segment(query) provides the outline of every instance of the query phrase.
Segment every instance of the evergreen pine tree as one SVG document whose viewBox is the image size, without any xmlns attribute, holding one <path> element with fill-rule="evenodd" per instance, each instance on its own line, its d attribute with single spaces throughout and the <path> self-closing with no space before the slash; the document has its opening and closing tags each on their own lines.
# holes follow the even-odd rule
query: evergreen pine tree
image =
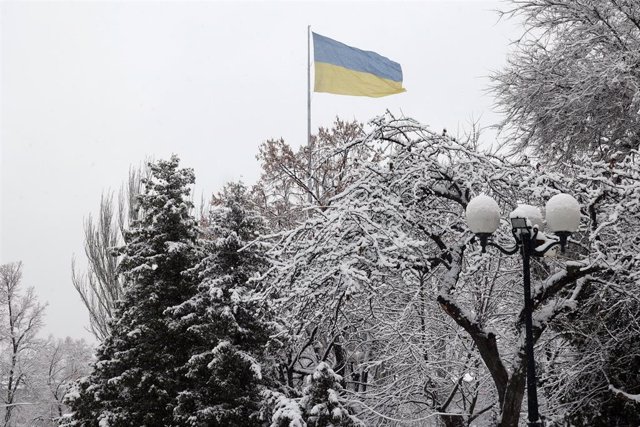
<svg viewBox="0 0 640 427">
<path fill-rule="evenodd" d="M 189 200 L 189 186 L 195 182 L 192 169 L 178 169 L 178 157 L 172 156 L 170 160 L 151 164 L 151 177 L 144 181 L 145 191 L 138 198 L 142 215 L 125 235 L 126 245 L 116 251 L 122 258 L 119 268 L 125 279 L 123 298 L 119 303 L 112 326 L 112 334 L 100 345 L 92 374 L 76 385 L 76 391 L 68 400 L 73 413 L 63 424 L 79 426 L 142 427 L 154 427 L 174 425 L 173 412 L 181 380 L 175 369 L 185 364 L 189 355 L 184 350 L 190 347 L 189 335 L 170 322 L 166 310 L 187 300 L 195 294 L 196 287 L 189 275 L 184 273 L 197 263 L 195 219 L 190 215 L 192 204 Z"/>
<path fill-rule="evenodd" d="M 272 412 L 270 419 L 270 423 L 269 427 L 308 427 L 303 417 L 302 410 L 300 406 L 300 398 L 294 398 L 288 397 L 284 394 L 273 390 L 270 390 L 265 393 L 265 398 L 267 405 Z"/>
<path fill-rule="evenodd" d="M 327 363 L 321 362 L 317 366 L 313 374 L 307 377 L 308 385 L 304 390 L 302 399 L 300 401 L 304 419 L 308 427 L 361 427 L 365 425 L 354 416 L 350 414 L 348 409 L 345 407 L 343 398 L 340 394 L 342 387 L 340 384 L 342 377 L 334 373 Z"/>
<path fill-rule="evenodd" d="M 187 328 L 195 344 L 191 351 L 191 357 L 180 372 L 186 379 L 186 386 L 179 395 L 176 419 L 180 425 L 199 426 L 247 427 L 261 425 L 259 418 L 261 395 L 261 386 L 264 382 L 260 360 L 269 336 L 269 330 L 260 318 L 255 300 L 251 300 L 252 290 L 250 279 L 268 265 L 261 244 L 254 242 L 263 226 L 261 218 L 250 208 L 246 188 L 240 183 L 227 185 L 210 212 L 207 236 L 204 245 L 206 257 L 195 269 L 200 280 L 197 296 L 171 310 L 178 328 Z"/>
</svg>

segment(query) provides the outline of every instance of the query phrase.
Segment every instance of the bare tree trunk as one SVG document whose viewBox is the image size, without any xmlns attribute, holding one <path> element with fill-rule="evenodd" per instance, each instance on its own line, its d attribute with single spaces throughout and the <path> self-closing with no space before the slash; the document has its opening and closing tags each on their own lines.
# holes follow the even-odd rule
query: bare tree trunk
<svg viewBox="0 0 640 427">
<path fill-rule="evenodd" d="M 466 417 L 461 414 L 459 415 L 457 414 L 453 415 L 441 415 L 440 417 L 441 419 L 444 423 L 446 427 L 465 427 L 468 425 L 465 418 Z"/>
<path fill-rule="evenodd" d="M 335 368 L 334 372 L 339 375 L 343 378 L 341 386 L 346 387 L 345 380 L 346 362 L 346 358 L 344 348 L 342 344 L 334 342 L 333 347 L 334 356 L 336 361 Z"/>
<path fill-rule="evenodd" d="M 521 408 L 525 390 L 526 378 L 526 362 L 523 360 L 515 370 L 510 377 L 501 411 L 502 415 L 502 419 L 500 427 L 517 427 L 519 423 Z"/>
</svg>

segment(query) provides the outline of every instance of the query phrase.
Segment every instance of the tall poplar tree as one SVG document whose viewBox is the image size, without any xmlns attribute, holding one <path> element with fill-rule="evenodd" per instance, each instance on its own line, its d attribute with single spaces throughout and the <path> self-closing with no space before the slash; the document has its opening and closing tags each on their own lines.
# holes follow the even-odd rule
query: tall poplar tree
<svg viewBox="0 0 640 427">
<path fill-rule="evenodd" d="M 151 177 L 144 180 L 144 192 L 138 197 L 142 214 L 125 234 L 126 245 L 116 251 L 122 258 L 119 268 L 124 278 L 124 295 L 117 308 L 110 335 L 99 348 L 92 374 L 80 383 L 69 401 L 73 414 L 64 422 L 68 425 L 97 426 L 146 426 L 150 427 L 174 425 L 173 414 L 177 395 L 182 380 L 175 370 L 186 363 L 189 357 L 190 335 L 173 322 L 165 310 L 190 299 L 196 292 L 194 281 L 186 272 L 197 264 L 196 235 L 196 223 L 191 214 L 192 204 L 189 200 L 190 185 L 194 183 L 194 172 L 190 169 L 179 169 L 179 159 L 173 155 L 169 161 L 159 161 L 150 165 Z"/>
</svg>

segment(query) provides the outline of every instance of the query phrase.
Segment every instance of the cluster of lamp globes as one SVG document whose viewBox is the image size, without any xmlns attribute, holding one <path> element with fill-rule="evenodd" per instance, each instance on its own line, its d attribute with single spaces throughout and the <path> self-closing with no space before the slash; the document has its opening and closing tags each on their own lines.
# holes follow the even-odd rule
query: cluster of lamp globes
<svg viewBox="0 0 640 427">
<path fill-rule="evenodd" d="M 574 197 L 568 194 L 560 193 L 550 198 L 545 206 L 546 216 L 546 224 L 549 230 L 557 236 L 563 253 L 568 238 L 570 234 L 577 231 L 580 223 L 580 205 Z M 489 238 L 498 228 L 500 224 L 500 209 L 496 201 L 489 196 L 482 194 L 473 198 L 468 204 L 466 210 L 466 219 L 469 227 L 480 239 L 482 245 L 483 253 Z M 517 240 L 520 233 L 527 233 L 535 238 L 546 240 L 546 236 L 542 232 L 545 223 L 538 207 L 527 205 L 520 205 L 509 215 L 513 233 Z"/>
</svg>

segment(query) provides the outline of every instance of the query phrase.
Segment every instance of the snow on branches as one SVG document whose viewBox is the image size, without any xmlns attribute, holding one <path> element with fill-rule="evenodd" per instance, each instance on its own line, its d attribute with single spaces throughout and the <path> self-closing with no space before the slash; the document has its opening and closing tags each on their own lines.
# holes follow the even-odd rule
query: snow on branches
<svg viewBox="0 0 640 427">
<path fill-rule="evenodd" d="M 502 125 L 503 134 L 517 152 L 529 147 L 548 162 L 568 161 L 581 154 L 605 160 L 622 157 L 639 147 L 640 129 L 640 91 L 640 77 L 637 71 L 637 65 L 640 58 L 640 2 L 626 0 L 511 0 L 512 8 L 502 14 L 522 18 L 525 28 L 507 67 L 494 75 L 494 93 L 506 117 Z"/>
<path fill-rule="evenodd" d="M 346 405 L 345 399 L 341 396 L 342 388 L 340 384 L 342 378 L 333 371 L 326 362 L 320 362 L 311 375 L 306 376 L 306 386 L 303 391 L 303 396 L 299 399 L 291 399 L 279 394 L 273 394 L 269 397 L 275 401 L 271 427 L 363 427 L 364 425 L 358 418 L 352 415 Z"/>
<path fill-rule="evenodd" d="M 372 121 L 373 130 L 355 143 L 372 154 L 351 171 L 350 185 L 330 200 L 330 204 L 293 229 L 283 233 L 271 252 L 274 264 L 266 279 L 266 294 L 275 300 L 284 316 L 279 337 L 291 344 L 288 362 L 281 367 L 290 387 L 322 360 L 332 360 L 346 387 L 355 392 L 363 408 L 374 418 L 381 414 L 408 420 L 417 412 L 443 414 L 444 423 L 480 417 L 501 417 L 503 425 L 517 425 L 524 392 L 524 360 L 519 316 L 522 305 L 518 259 L 496 254 L 482 256 L 464 220 L 464 209 L 472 196 L 483 193 L 493 196 L 505 213 L 515 209 L 517 202 L 540 206 L 550 197 L 561 192 L 573 193 L 582 205 L 582 227 L 572 238 L 573 247 L 564 259 L 542 259 L 533 266 L 534 298 L 538 312 L 537 339 L 557 317 L 579 308 L 578 280 L 584 289 L 638 261 L 637 242 L 616 238 L 620 222 L 615 219 L 630 204 L 637 203 L 637 165 L 632 158 L 617 166 L 583 160 L 569 174 L 509 161 L 491 153 L 478 152 L 472 143 L 438 134 L 410 119 L 396 119 L 388 115 Z M 504 219 L 494 238 L 505 244 L 512 241 L 508 222 Z M 470 382 L 460 380 L 464 377 L 477 379 Z"/>
</svg>

